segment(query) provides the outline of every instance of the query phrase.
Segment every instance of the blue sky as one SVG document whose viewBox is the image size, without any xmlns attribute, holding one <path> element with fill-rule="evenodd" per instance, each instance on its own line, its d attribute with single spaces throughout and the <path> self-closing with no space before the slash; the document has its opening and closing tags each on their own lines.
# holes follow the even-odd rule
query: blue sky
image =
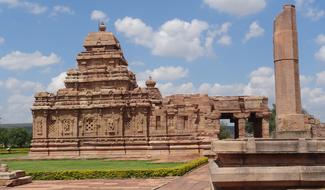
<svg viewBox="0 0 325 190">
<path fill-rule="evenodd" d="M 111 0 L 107 1 L 95 0 L 74 1 L 70 0 L 61 1 L 13 0 L 0 0 L 0 114 L 2 123 L 31 122 L 32 117 L 30 110 L 35 92 L 44 90 L 54 92 L 61 87 L 67 69 L 76 67 L 75 57 L 77 53 L 83 50 L 82 43 L 88 32 L 97 31 L 98 20 L 106 22 L 108 30 L 113 32 L 120 41 L 130 69 L 136 73 L 139 86 L 143 85 L 146 78 L 150 75 L 156 80 L 163 95 L 178 93 L 207 93 L 211 95 L 264 95 L 269 97 L 270 103 L 274 102 L 274 87 L 272 43 L 273 21 L 275 17 L 281 10 L 283 4 L 290 3 L 297 5 L 297 15 L 299 42 L 301 85 L 303 107 L 310 113 L 325 121 L 325 60 L 325 1 L 316 0 L 176 0 L 153 1 L 149 0 Z"/>
</svg>

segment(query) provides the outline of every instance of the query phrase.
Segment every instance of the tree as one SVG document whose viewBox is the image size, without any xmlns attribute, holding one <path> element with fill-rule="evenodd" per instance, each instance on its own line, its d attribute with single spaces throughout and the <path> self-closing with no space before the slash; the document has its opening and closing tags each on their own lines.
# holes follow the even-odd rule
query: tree
<svg viewBox="0 0 325 190">
<path fill-rule="evenodd" d="M 272 106 L 271 115 L 269 121 L 269 131 L 271 135 L 274 131 L 275 133 L 276 127 L 276 106 L 274 103 Z"/>
<path fill-rule="evenodd" d="M 220 130 L 218 136 L 218 137 L 220 140 L 224 139 L 231 138 L 231 133 L 229 129 L 226 125 L 226 124 L 221 122 L 220 126 Z"/>
<path fill-rule="evenodd" d="M 8 133 L 8 129 L 4 128 L 0 128 L 0 143 L 3 147 L 7 147 L 9 142 Z"/>
<path fill-rule="evenodd" d="M 30 143 L 31 139 L 31 135 L 29 134 L 25 128 L 13 128 L 9 130 L 8 135 L 9 142 L 10 146 L 14 147 L 18 147 L 20 148 L 24 147 L 28 147 Z"/>
<path fill-rule="evenodd" d="M 253 134 L 254 130 L 254 126 L 253 122 L 247 121 L 246 122 L 245 127 L 245 131 L 246 133 Z"/>
</svg>

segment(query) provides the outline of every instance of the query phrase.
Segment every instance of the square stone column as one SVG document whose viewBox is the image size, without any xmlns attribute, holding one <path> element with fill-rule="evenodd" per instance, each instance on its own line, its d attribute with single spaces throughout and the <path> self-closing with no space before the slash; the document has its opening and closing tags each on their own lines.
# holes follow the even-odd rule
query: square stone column
<svg viewBox="0 0 325 190">
<path fill-rule="evenodd" d="M 275 79 L 276 97 L 276 138 L 289 138 L 310 137 L 310 130 L 304 126 L 304 115 L 302 114 L 300 88 L 298 54 L 298 42 L 296 24 L 296 13 L 294 5 L 284 5 L 283 10 L 276 18 L 274 22 L 274 37 L 273 35 L 274 53 Z"/>
<path fill-rule="evenodd" d="M 244 138 L 245 136 L 245 129 L 246 119 L 244 118 L 239 118 L 238 121 L 238 126 L 239 134 L 239 138 Z"/>
<path fill-rule="evenodd" d="M 234 116 L 235 121 L 237 125 L 235 127 L 239 128 L 238 129 L 238 138 L 245 138 L 245 133 L 246 135 L 245 131 L 246 121 L 249 116 L 249 113 L 235 113 Z"/>
</svg>

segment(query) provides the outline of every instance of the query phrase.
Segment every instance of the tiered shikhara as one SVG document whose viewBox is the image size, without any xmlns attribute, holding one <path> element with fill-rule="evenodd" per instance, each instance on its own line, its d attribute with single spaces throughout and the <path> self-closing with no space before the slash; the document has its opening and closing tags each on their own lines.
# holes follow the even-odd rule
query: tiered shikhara
<svg viewBox="0 0 325 190">
<path fill-rule="evenodd" d="M 126 157 L 149 157 L 198 155 L 209 149 L 211 140 L 216 139 L 219 132 L 220 119 L 231 119 L 235 124 L 235 137 L 241 138 L 245 136 L 245 124 L 247 120 L 254 121 L 254 136 L 259 137 L 268 137 L 268 121 L 269 113 L 266 97 L 241 96 L 219 97 L 210 97 L 206 95 L 175 95 L 163 98 L 158 88 L 154 87 L 157 83 L 150 78 L 146 83 L 146 88 L 138 87 L 134 73 L 128 70 L 128 63 L 124 57 L 119 42 L 111 32 L 106 32 L 106 26 L 101 24 L 98 32 L 90 32 L 84 42 L 85 51 L 78 54 L 77 58 L 78 68 L 69 70 L 65 82 L 65 88 L 58 90 L 56 94 L 45 92 L 36 93 L 35 102 L 32 108 L 33 116 L 33 138 L 30 156 L 85 156 Z"/>
</svg>

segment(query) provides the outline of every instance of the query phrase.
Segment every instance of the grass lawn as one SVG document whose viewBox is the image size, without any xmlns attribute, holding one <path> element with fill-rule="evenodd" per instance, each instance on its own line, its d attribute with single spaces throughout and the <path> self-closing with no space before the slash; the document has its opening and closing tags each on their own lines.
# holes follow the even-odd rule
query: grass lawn
<svg viewBox="0 0 325 190">
<path fill-rule="evenodd" d="M 13 158 L 20 158 L 28 155 L 29 149 L 30 148 L 12 148 L 10 152 L 10 153 L 4 148 L 0 148 L 0 159 Z"/>
<path fill-rule="evenodd" d="M 13 158 L 20 158 L 26 156 L 28 156 L 28 153 L 3 153 L 5 154 L 0 154 L 0 159 Z"/>
<path fill-rule="evenodd" d="M 168 168 L 172 168 L 178 166 L 180 166 L 185 163 L 153 163 L 150 161 L 129 161 L 101 160 L 21 160 L 17 161 L 4 161 L 0 162 L 8 164 L 9 168 L 13 170 L 17 169 L 24 170 L 27 172 L 44 171 L 57 171 L 78 170 L 114 170 L 145 169 Z"/>
</svg>

